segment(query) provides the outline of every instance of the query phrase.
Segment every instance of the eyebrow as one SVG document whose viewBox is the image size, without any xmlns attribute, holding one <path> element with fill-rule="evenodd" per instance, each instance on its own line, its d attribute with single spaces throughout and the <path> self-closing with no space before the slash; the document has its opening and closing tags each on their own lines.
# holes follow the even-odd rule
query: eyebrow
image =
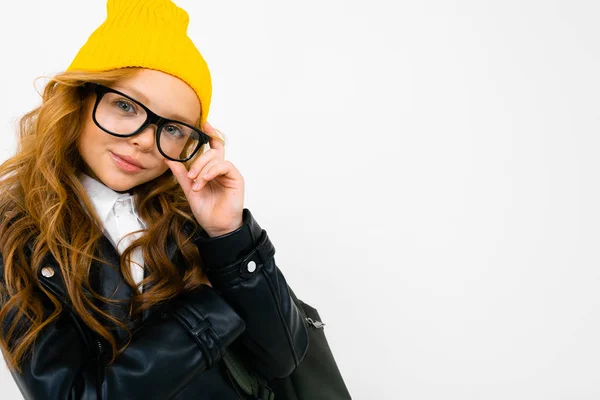
<svg viewBox="0 0 600 400">
<path fill-rule="evenodd" d="M 114 86 L 114 89 L 118 90 L 141 102 L 149 108 L 146 103 L 149 103 L 149 99 L 141 92 L 131 87 L 118 86 Z M 169 114 L 172 116 L 168 119 L 172 119 L 187 123 L 194 126 L 196 121 L 192 121 L 186 117 L 183 116 L 175 112 L 176 113 Z M 129 94 L 128 92 L 132 92 L 134 95 Z M 143 101 L 139 100 L 142 99 Z"/>
</svg>

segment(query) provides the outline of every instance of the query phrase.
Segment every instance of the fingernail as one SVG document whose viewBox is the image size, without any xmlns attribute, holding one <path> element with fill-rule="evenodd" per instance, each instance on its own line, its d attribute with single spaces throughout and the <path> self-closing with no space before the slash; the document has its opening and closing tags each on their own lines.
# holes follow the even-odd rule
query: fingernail
<svg viewBox="0 0 600 400">
<path fill-rule="evenodd" d="M 197 171 L 195 169 L 191 169 L 188 173 L 187 176 L 190 178 L 195 175 Z"/>
<path fill-rule="evenodd" d="M 193 185 L 192 190 L 196 190 L 199 189 L 200 185 L 201 184 L 197 183 Z"/>
</svg>

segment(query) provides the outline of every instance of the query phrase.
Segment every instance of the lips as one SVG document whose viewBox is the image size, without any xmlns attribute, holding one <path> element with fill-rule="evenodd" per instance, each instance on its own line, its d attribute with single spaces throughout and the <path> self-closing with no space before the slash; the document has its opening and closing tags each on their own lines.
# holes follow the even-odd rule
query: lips
<svg viewBox="0 0 600 400">
<path fill-rule="evenodd" d="M 114 155 L 131 164 L 143 169 L 144 167 L 137 161 L 133 158 L 128 156 L 121 155 L 113 152 Z"/>
</svg>

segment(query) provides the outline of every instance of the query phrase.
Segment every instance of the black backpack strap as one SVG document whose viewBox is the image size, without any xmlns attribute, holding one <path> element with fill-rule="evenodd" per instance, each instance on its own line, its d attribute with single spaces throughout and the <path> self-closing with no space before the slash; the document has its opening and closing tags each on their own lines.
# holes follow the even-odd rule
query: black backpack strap
<svg viewBox="0 0 600 400">
<path fill-rule="evenodd" d="M 266 381 L 257 375 L 257 374 L 250 371 L 238 356 L 228 349 L 224 354 L 223 359 L 232 377 L 243 392 L 247 395 L 251 395 L 258 400 L 274 400 L 275 396 L 273 390 L 267 385 Z"/>
</svg>

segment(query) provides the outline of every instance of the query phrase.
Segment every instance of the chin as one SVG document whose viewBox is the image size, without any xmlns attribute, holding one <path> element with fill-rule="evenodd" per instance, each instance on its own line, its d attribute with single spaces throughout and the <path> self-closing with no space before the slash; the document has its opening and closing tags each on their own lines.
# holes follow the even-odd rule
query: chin
<svg viewBox="0 0 600 400">
<path fill-rule="evenodd" d="M 117 192 L 126 192 L 130 191 L 133 187 L 134 186 L 127 186 L 123 187 L 112 187 L 110 188 Z"/>
<path fill-rule="evenodd" d="M 131 185 L 111 185 L 107 184 L 106 186 L 107 186 L 111 189 L 117 192 L 125 192 L 129 191 L 134 187 Z"/>
<path fill-rule="evenodd" d="M 115 191 L 120 192 L 124 192 L 128 191 L 132 188 L 138 184 L 132 184 L 127 177 L 117 176 L 111 176 L 101 180 L 104 185 Z"/>
</svg>

